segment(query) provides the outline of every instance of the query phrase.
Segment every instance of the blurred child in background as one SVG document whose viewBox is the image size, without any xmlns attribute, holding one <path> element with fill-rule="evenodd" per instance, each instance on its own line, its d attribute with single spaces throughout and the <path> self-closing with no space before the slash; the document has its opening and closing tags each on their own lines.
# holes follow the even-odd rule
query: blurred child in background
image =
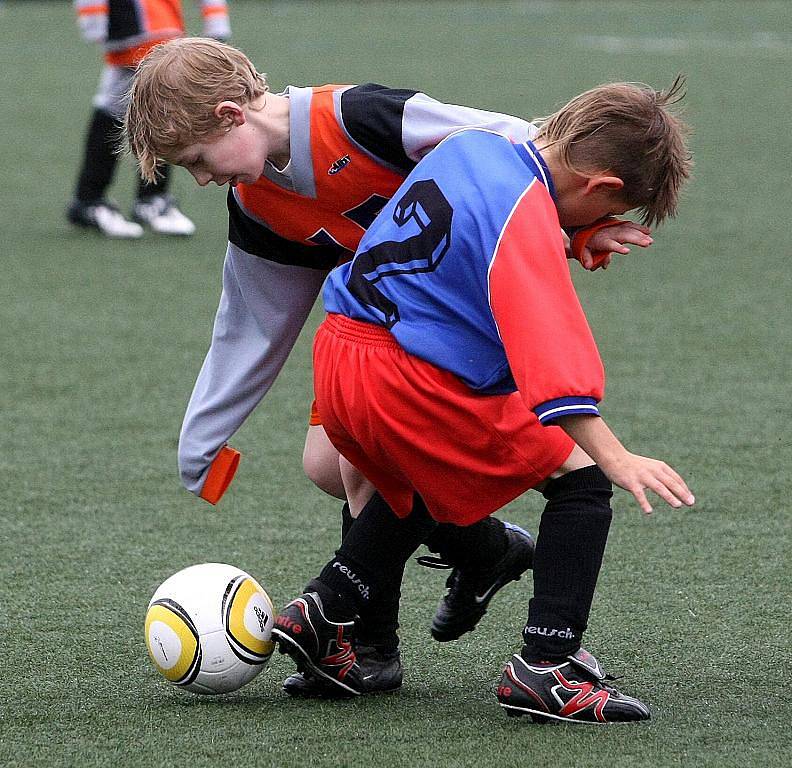
<svg viewBox="0 0 792 768">
<path fill-rule="evenodd" d="M 109 238 L 140 238 L 143 233 L 143 225 L 162 235 L 191 235 L 195 229 L 193 222 L 182 212 L 169 192 L 170 168 L 166 165 L 159 166 L 156 180 L 151 183 L 139 181 L 130 221 L 106 195 L 118 163 L 116 148 L 125 107 L 125 98 L 136 66 L 149 50 L 158 43 L 184 35 L 185 28 L 180 0 L 75 0 L 79 27 L 85 41 L 103 44 L 105 64 L 93 103 L 93 110 L 85 139 L 83 159 L 73 197 L 67 209 L 67 219 L 77 226 L 95 229 Z M 205 35 L 222 41 L 231 35 L 226 0 L 200 0 Z"/>
</svg>

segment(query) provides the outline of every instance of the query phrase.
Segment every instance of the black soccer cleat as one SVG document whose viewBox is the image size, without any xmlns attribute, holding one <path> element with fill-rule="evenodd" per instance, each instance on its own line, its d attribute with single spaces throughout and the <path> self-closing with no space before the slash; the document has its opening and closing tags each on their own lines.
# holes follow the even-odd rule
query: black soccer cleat
<svg viewBox="0 0 792 768">
<path fill-rule="evenodd" d="M 575 723 L 602 724 L 648 720 L 651 716 L 648 707 L 636 698 L 625 695 L 604 682 L 607 678 L 596 659 L 582 648 L 564 662 L 551 662 L 529 663 L 519 654 L 515 654 L 506 665 L 497 692 L 498 702 L 510 716 L 530 715 L 535 722 L 562 721 Z"/>
<path fill-rule="evenodd" d="M 357 661 L 354 646 L 354 621 L 342 622 L 332 622 L 326 618 L 319 595 L 314 592 L 307 592 L 290 602 L 276 618 L 272 632 L 281 652 L 289 654 L 296 663 L 299 671 L 304 675 L 308 672 L 326 682 L 352 695 L 358 695 L 363 692 L 362 673 Z"/>
<path fill-rule="evenodd" d="M 494 595 L 509 582 L 519 580 L 524 572 L 532 567 L 535 544 L 533 537 L 526 531 L 514 525 L 506 524 L 507 550 L 499 562 L 491 568 L 484 570 L 454 568 L 446 583 L 448 590 L 439 605 L 431 626 L 431 633 L 434 639 L 440 642 L 451 641 L 474 629 L 487 610 Z"/>
<path fill-rule="evenodd" d="M 357 663 L 360 668 L 361 694 L 389 693 L 400 689 L 403 679 L 403 672 L 399 650 L 385 652 L 375 646 L 359 645 L 355 651 Z M 283 688 L 286 693 L 295 698 L 320 698 L 329 699 L 344 698 L 354 695 L 314 674 L 309 670 L 291 675 L 284 681 Z"/>
</svg>

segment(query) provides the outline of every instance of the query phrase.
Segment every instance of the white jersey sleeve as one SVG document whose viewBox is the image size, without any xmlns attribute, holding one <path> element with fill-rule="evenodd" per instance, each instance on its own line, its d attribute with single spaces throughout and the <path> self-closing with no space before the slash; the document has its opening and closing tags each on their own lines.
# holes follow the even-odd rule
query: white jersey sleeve
<svg viewBox="0 0 792 768">
<path fill-rule="evenodd" d="M 405 153 L 411 160 L 417 162 L 426 154 L 450 134 L 458 130 L 468 128 L 482 128 L 507 135 L 517 143 L 524 143 L 536 134 L 536 126 L 529 122 L 513 116 L 439 102 L 423 93 L 418 93 L 405 103 L 402 126 L 402 140 Z"/>
<path fill-rule="evenodd" d="M 438 101 L 419 91 L 390 88 L 372 82 L 347 89 L 341 96 L 340 116 L 342 124 L 349 137 L 365 151 L 382 162 L 405 173 L 409 172 L 421 158 L 450 134 L 465 128 L 482 128 L 507 135 L 518 144 L 536 136 L 536 126 L 518 117 Z"/>
<path fill-rule="evenodd" d="M 194 387 L 182 425 L 178 451 L 179 472 L 184 487 L 199 496 L 212 463 L 219 452 L 267 393 L 284 364 L 312 308 L 326 275 L 325 271 L 281 264 L 249 254 L 229 243 L 224 265 L 222 295 L 215 319 L 210 347 Z"/>
</svg>

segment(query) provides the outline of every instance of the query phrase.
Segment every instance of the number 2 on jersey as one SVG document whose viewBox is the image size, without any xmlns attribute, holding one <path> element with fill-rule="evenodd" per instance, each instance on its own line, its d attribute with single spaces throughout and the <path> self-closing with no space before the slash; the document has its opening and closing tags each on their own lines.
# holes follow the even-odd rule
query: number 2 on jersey
<svg viewBox="0 0 792 768">
<path fill-rule="evenodd" d="M 382 314 L 384 326 L 390 330 L 399 320 L 399 308 L 376 287 L 376 283 L 387 277 L 404 274 L 431 272 L 436 269 L 450 246 L 453 209 L 435 182 L 430 179 L 414 182 L 397 203 L 393 215 L 393 220 L 399 228 L 413 222 L 420 231 L 416 234 L 402 241 L 385 241 L 356 256 L 351 267 L 347 288 L 360 302 L 377 310 Z"/>
</svg>

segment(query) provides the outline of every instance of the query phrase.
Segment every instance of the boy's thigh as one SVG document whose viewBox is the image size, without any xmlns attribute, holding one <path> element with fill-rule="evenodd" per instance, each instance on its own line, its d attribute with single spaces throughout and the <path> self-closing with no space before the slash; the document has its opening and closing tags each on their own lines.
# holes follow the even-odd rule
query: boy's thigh
<svg viewBox="0 0 792 768">
<path fill-rule="evenodd" d="M 327 436 L 323 426 L 319 423 L 314 423 L 313 419 L 307 430 L 303 454 L 303 468 L 306 475 L 314 484 L 326 493 L 340 499 L 345 499 L 344 487 L 339 466 L 339 453 Z"/>
</svg>

